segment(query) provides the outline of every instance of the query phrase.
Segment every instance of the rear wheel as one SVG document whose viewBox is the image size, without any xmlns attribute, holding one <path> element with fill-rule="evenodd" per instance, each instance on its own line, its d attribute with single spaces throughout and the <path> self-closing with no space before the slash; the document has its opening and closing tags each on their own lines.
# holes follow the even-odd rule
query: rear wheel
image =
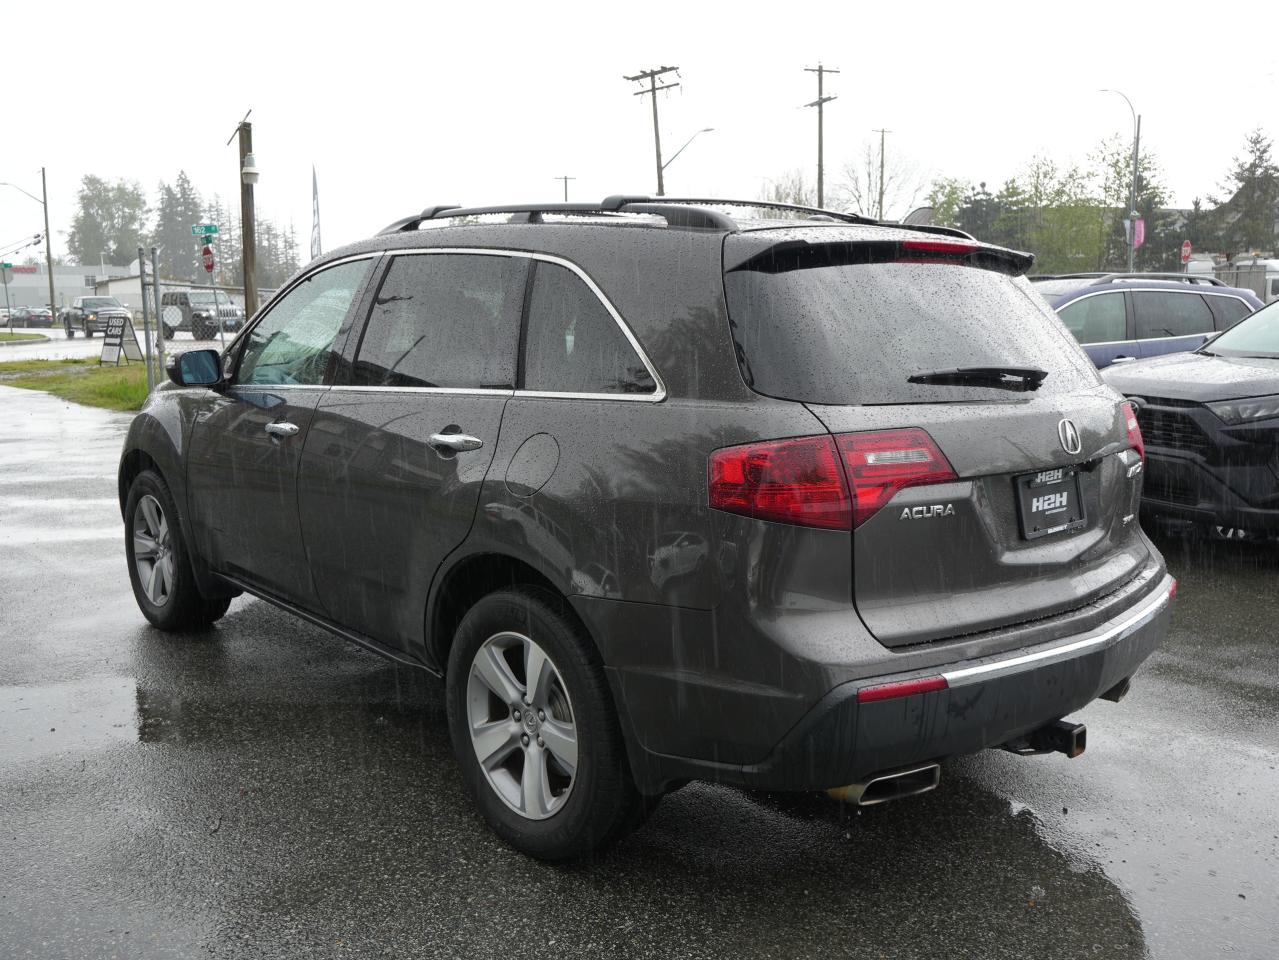
<svg viewBox="0 0 1279 960">
<path fill-rule="evenodd" d="M 446 684 L 450 736 L 465 779 L 482 815 L 499 836 L 525 853 L 546 860 L 562 860 L 585 855 L 623 837 L 643 821 L 654 802 L 639 795 L 631 777 L 621 733 L 598 656 L 559 596 L 539 588 L 520 587 L 484 596 L 464 617 L 449 655 Z"/>
<path fill-rule="evenodd" d="M 176 332 L 174 328 L 165 324 L 163 327 L 163 336 L 166 341 L 173 339 Z"/>
<path fill-rule="evenodd" d="M 208 599 L 201 594 L 197 586 L 172 497 L 163 479 L 155 471 L 145 470 L 135 478 L 130 488 L 125 511 L 126 535 L 126 554 L 131 582 L 136 600 L 145 617 L 156 627 L 169 631 L 209 625 L 226 613 L 231 598 Z"/>
</svg>

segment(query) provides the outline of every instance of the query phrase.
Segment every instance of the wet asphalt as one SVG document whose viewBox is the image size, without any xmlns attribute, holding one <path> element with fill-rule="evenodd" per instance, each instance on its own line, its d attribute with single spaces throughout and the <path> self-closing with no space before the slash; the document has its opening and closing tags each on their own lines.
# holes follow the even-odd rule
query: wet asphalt
<svg viewBox="0 0 1279 960">
<path fill-rule="evenodd" d="M 764 796 L 697 783 L 667 797 L 642 830 L 595 861 L 566 867 L 532 862 L 495 839 L 470 808 L 448 749 L 440 692 L 428 676 L 377 658 L 253 599 L 239 598 L 216 628 L 196 636 L 170 637 L 147 626 L 129 590 L 114 474 L 127 417 L 0 386 L 0 958 L 320 957 L 672 957 L 1273 958 L 1279 955 L 1279 547 L 1160 540 L 1182 585 L 1171 635 L 1120 705 L 1098 702 L 1075 716 L 1089 725 L 1089 751 L 1080 759 L 987 753 L 946 763 L 941 788 L 931 795 L 856 812 L 819 797 Z"/>
</svg>

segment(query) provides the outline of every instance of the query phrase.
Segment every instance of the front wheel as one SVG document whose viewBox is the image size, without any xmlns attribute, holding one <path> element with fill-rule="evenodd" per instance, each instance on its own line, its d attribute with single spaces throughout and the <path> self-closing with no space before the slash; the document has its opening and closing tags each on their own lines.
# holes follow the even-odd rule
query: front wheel
<svg viewBox="0 0 1279 960">
<path fill-rule="evenodd" d="M 135 478 L 130 488 L 125 510 L 126 556 L 135 599 L 144 616 L 156 627 L 168 631 L 209 625 L 221 617 L 229 607 L 230 598 L 207 599 L 198 590 L 172 497 L 163 479 L 155 471 L 145 470 Z"/>
<path fill-rule="evenodd" d="M 566 860 L 598 850 L 636 828 L 652 805 L 638 793 L 631 776 L 620 728 L 598 655 L 561 597 L 539 588 L 519 587 L 488 594 L 469 611 L 459 627 L 450 653 L 446 677 L 448 722 L 453 746 L 467 785 L 482 815 L 499 836 L 525 853 L 546 860 Z"/>
</svg>

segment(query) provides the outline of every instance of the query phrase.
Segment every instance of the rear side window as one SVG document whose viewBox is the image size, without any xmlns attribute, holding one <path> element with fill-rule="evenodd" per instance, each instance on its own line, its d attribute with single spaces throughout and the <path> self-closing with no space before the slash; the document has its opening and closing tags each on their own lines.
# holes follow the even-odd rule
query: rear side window
<svg viewBox="0 0 1279 960">
<path fill-rule="evenodd" d="M 983 384 L 948 385 L 908 382 L 911 376 L 960 367 L 1033 367 L 1048 371 L 1038 393 L 1056 393 L 1098 383 L 1095 368 L 1026 279 L 968 265 L 900 262 L 846 263 L 832 252 L 833 264 L 791 268 L 782 260 L 752 258 L 749 269 L 730 270 L 725 276 L 730 323 L 743 376 L 754 391 L 781 398 L 827 404 L 880 404 L 1011 399 L 1018 395 Z"/>
<path fill-rule="evenodd" d="M 1214 329 L 1212 313 L 1202 296 L 1196 293 L 1188 293 L 1153 291 L 1134 291 L 1133 295 L 1137 339 L 1149 339 L 1184 336 L 1210 332 Z"/>
<path fill-rule="evenodd" d="M 1069 303 L 1059 311 L 1062 322 L 1081 344 L 1092 344 L 1126 340 L 1126 314 L 1123 293 L 1116 292 L 1089 296 Z"/>
<path fill-rule="evenodd" d="M 524 388 L 528 390 L 598 394 L 643 394 L 657 391 L 654 379 L 617 323 L 596 294 L 570 269 L 554 263 L 537 262 L 529 306 L 524 361 Z"/>
<path fill-rule="evenodd" d="M 519 323 L 527 265 L 525 258 L 471 254 L 424 254 L 395 256 L 377 294 L 355 361 L 353 382 L 362 385 L 414 387 L 485 388 L 513 388 Z"/>
<path fill-rule="evenodd" d="M 1220 316 L 1218 329 L 1226 329 L 1239 321 L 1252 312 L 1252 308 L 1242 300 L 1232 296 L 1214 296 L 1213 301 Z"/>
</svg>

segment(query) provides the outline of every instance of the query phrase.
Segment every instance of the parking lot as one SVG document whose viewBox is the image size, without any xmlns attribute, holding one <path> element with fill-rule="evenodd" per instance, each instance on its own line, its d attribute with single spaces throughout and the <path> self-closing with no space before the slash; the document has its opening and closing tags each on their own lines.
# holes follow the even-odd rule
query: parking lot
<svg viewBox="0 0 1279 960">
<path fill-rule="evenodd" d="M 1273 669 L 1279 551 L 1263 545 L 1159 541 L 1182 584 L 1171 634 L 1120 705 L 1096 702 L 1077 716 L 1089 725 L 1089 751 L 1077 760 L 989 752 L 945 764 L 941 789 L 930 795 L 857 812 L 820 797 L 766 796 L 695 783 L 667 798 L 644 828 L 597 861 L 564 868 L 543 865 L 502 846 L 472 810 L 450 755 L 439 691 L 429 677 L 375 657 L 255 600 L 240 598 L 216 628 L 197 638 L 168 636 L 146 626 L 129 592 L 114 474 L 128 417 L 0 386 L 8 426 L 0 442 L 0 592 L 6 611 L 0 629 L 0 849 L 0 957 L 330 956 L 635 956 L 1272 957 L 1279 928 L 1279 808 L 1279 687 Z M 57 349 L 101 347 L 77 338 Z"/>
</svg>

